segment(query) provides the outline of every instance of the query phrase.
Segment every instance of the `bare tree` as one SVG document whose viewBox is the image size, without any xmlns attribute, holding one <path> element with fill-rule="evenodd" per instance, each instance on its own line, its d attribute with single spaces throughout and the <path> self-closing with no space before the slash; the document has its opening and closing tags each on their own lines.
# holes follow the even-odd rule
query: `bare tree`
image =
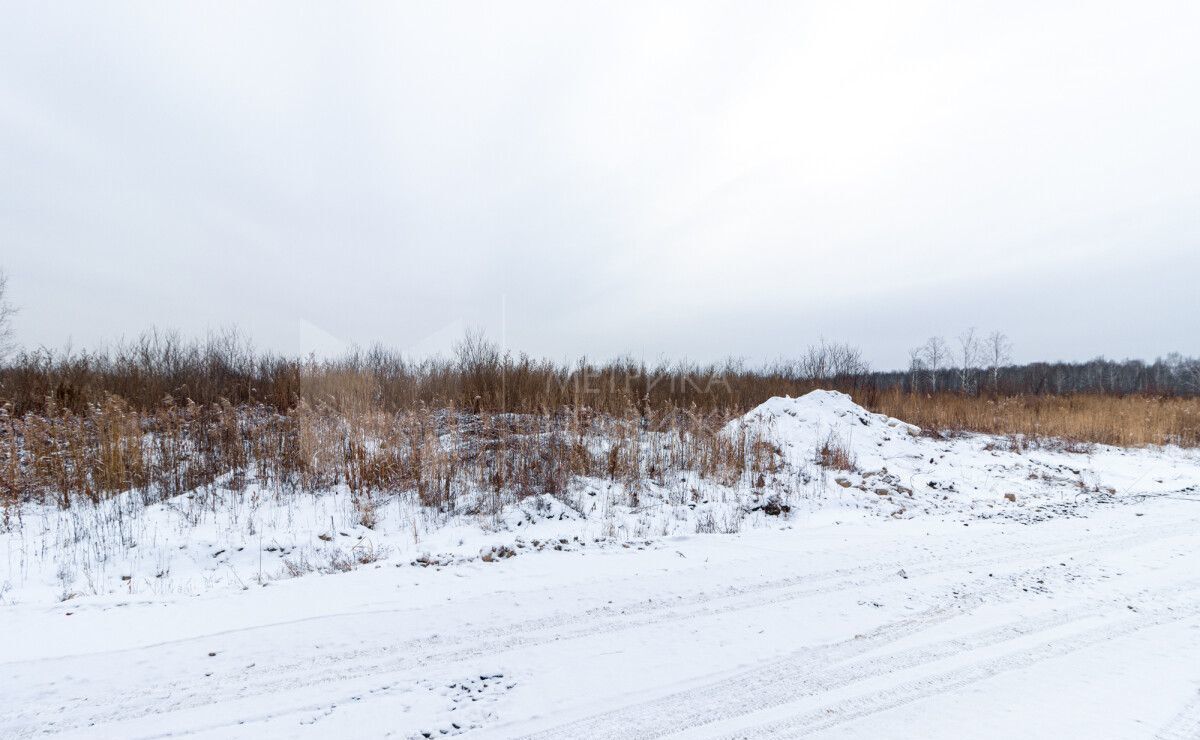
<svg viewBox="0 0 1200 740">
<path fill-rule="evenodd" d="M 975 327 L 970 327 L 958 337 L 959 353 L 957 360 L 959 364 L 958 373 L 960 390 L 964 393 L 974 393 L 981 352 L 980 342 Z"/>
<path fill-rule="evenodd" d="M 1000 368 L 1008 364 L 1011 360 L 1012 345 L 1007 336 L 999 331 L 993 331 L 988 335 L 984 348 L 984 352 L 991 377 L 993 391 L 998 390 Z"/>
<path fill-rule="evenodd" d="M 928 339 L 923 348 L 923 360 L 930 380 L 932 392 L 937 392 L 938 374 L 949 355 L 949 349 L 945 341 L 940 337 L 935 336 Z"/>
<path fill-rule="evenodd" d="M 0 361 L 4 360 L 14 347 L 14 333 L 12 321 L 18 310 L 9 302 L 7 288 L 8 282 L 7 275 L 0 270 Z"/>
<path fill-rule="evenodd" d="M 921 374 L 925 369 L 923 356 L 924 350 L 923 345 L 909 350 L 909 357 L 910 387 L 912 392 L 919 392 Z"/>
<path fill-rule="evenodd" d="M 850 344 L 838 342 L 827 342 L 823 337 L 818 344 L 809 346 L 799 362 L 799 373 L 801 377 L 817 381 L 860 376 L 869 372 L 869 365 L 863 358 L 860 350 Z"/>
<path fill-rule="evenodd" d="M 1181 370 L 1180 374 L 1179 383 L 1182 388 L 1193 393 L 1200 393 L 1200 360 L 1194 359 L 1190 359 Z"/>
<path fill-rule="evenodd" d="M 1200 393 L 1200 359 L 1186 357 L 1177 352 L 1172 352 L 1154 364 L 1162 366 L 1168 376 L 1168 383 L 1161 384 L 1176 390 L 1194 394 Z"/>
</svg>

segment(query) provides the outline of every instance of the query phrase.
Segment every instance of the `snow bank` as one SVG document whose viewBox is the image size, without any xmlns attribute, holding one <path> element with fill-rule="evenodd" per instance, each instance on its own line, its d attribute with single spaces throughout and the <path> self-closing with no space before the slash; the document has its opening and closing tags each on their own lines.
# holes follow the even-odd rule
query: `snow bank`
<svg viewBox="0 0 1200 740">
<path fill-rule="evenodd" d="M 1200 460 L 1195 450 L 1092 447 L 1083 452 L 1052 443 L 1012 445 L 1009 439 L 985 435 L 935 437 L 901 420 L 869 412 L 841 392 L 816 391 L 798 398 L 772 398 L 724 427 L 734 444 L 751 443 L 751 454 L 771 456 L 765 476 L 736 470 L 653 472 L 637 481 L 598 477 L 572 479 L 564 490 L 523 499 L 496 514 L 440 513 L 402 492 L 379 492 L 373 527 L 364 527 L 349 490 L 286 492 L 256 485 L 239 490 L 203 489 L 146 507 L 132 494 L 87 507 L 25 506 L 0 525 L 0 605 L 110 596 L 152 598 L 249 588 L 297 577 L 387 566 L 441 567 L 472 562 L 498 567 L 511 556 L 540 551 L 588 551 L 610 547 L 656 547 L 672 537 L 706 534 L 733 534 L 759 528 L 812 528 L 846 522 L 933 517 L 957 523 L 988 519 L 1028 524 L 1098 506 L 1200 490 Z M 671 441 L 663 434 L 649 432 L 641 442 L 644 454 Z M 821 454 L 833 447 L 841 456 Z"/>
</svg>

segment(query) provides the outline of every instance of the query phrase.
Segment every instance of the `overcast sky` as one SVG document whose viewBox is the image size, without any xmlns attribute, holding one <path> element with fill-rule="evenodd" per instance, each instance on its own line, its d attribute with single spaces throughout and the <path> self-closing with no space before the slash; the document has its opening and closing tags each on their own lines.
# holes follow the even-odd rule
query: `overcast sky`
<svg viewBox="0 0 1200 740">
<path fill-rule="evenodd" d="M 18 306 L 17 339 L 26 345 L 94 347 L 157 325 L 195 334 L 235 323 L 263 347 L 293 353 L 380 342 L 416 352 L 437 350 L 474 324 L 513 348 L 556 358 L 613 356 L 772 359 L 823 336 L 856 343 L 877 368 L 904 366 L 908 349 L 936 332 L 950 338 L 969 325 L 1008 332 L 1020 360 L 1200 353 L 1200 2 L 754 3 L 155 3 L 5 3 L 0 34 L 0 260 Z"/>
</svg>

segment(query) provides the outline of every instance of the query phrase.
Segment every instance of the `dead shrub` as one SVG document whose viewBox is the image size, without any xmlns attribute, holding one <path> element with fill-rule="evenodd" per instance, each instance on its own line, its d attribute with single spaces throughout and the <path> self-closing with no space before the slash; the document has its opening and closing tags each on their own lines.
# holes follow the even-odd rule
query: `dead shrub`
<svg viewBox="0 0 1200 740">
<path fill-rule="evenodd" d="M 816 451 L 815 463 L 825 469 L 853 472 L 857 470 L 855 457 L 849 446 L 831 431 Z"/>
</svg>

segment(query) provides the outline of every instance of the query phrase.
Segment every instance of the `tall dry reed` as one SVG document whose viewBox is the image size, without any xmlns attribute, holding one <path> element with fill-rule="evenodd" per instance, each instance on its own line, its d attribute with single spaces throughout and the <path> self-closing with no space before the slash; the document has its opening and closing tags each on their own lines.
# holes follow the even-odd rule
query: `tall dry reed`
<svg viewBox="0 0 1200 740">
<path fill-rule="evenodd" d="M 1200 446 L 1200 399 L 1190 398 L 1098 395 L 977 397 L 951 393 L 921 394 L 887 391 L 877 395 L 871 409 L 935 431 L 950 432 L 958 431 L 979 432 L 1001 435 L 1019 434 L 1032 438 L 1059 438 L 1067 441 L 1125 446 L 1140 446 L 1173 444 L 1189 447 Z"/>
</svg>

